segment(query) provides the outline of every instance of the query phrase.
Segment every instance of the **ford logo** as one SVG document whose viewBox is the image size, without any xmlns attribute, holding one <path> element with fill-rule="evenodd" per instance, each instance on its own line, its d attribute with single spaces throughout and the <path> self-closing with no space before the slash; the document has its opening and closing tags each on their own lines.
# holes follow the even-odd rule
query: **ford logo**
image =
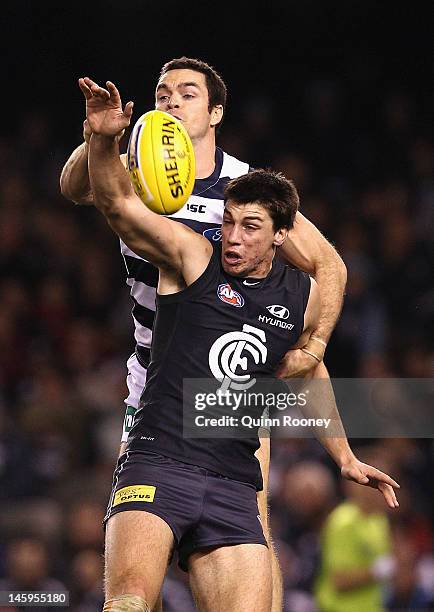
<svg viewBox="0 0 434 612">
<path fill-rule="evenodd" d="M 203 232 L 203 236 L 205 237 L 210 241 L 216 242 L 221 240 L 221 228 L 220 226 L 218 227 L 210 228 L 206 230 Z"/>
</svg>

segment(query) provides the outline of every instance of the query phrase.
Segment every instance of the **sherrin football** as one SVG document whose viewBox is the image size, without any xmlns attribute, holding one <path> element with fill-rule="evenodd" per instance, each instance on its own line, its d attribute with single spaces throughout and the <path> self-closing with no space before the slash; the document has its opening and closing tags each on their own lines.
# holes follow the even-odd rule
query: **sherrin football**
<svg viewBox="0 0 434 612">
<path fill-rule="evenodd" d="M 136 193 L 148 208 L 159 214 L 169 215 L 176 212 L 185 204 L 192 192 L 195 180 L 195 159 L 193 147 L 187 131 L 179 121 L 165 112 L 154 110 L 144 114 L 137 120 L 130 137 L 127 152 L 127 169 Z"/>
</svg>

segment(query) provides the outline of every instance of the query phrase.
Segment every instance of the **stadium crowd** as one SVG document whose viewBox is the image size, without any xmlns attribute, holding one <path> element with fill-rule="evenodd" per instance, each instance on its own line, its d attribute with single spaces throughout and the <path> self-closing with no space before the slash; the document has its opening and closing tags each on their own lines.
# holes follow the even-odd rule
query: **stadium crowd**
<svg viewBox="0 0 434 612">
<path fill-rule="evenodd" d="M 0 589 L 70 590 L 71 608 L 79 612 L 94 612 L 102 606 L 102 522 L 120 437 L 125 393 L 125 361 L 132 351 L 131 306 L 116 238 L 94 208 L 75 207 L 60 196 L 58 182 L 61 167 L 76 142 L 62 142 L 47 113 L 29 111 L 17 124 L 12 133 L 0 139 L 0 506 Z M 257 167 L 272 166 L 294 180 L 301 194 L 301 210 L 336 246 L 348 267 L 348 286 L 343 312 L 326 353 L 326 362 L 333 377 L 433 377 L 433 323 L 434 149 L 415 100 L 408 94 L 391 89 L 376 109 L 354 107 L 342 82 L 324 79 L 308 82 L 297 113 L 281 127 L 273 98 L 252 95 L 235 122 L 227 118 L 219 141 L 220 147 Z M 270 486 L 272 527 L 283 571 L 286 611 L 313 612 L 315 584 L 320 565 L 322 527 L 331 510 L 347 495 L 337 472 L 316 441 L 306 438 L 273 441 Z M 392 528 L 392 552 L 397 566 L 384 589 L 386 610 L 427 610 L 434 605 L 433 502 L 434 445 L 432 439 L 389 439 L 370 442 L 389 462 L 392 476 L 401 483 L 399 510 L 392 513 L 383 508 Z M 193 610 L 185 575 L 173 565 L 164 587 L 164 610 L 186 612 Z"/>
</svg>

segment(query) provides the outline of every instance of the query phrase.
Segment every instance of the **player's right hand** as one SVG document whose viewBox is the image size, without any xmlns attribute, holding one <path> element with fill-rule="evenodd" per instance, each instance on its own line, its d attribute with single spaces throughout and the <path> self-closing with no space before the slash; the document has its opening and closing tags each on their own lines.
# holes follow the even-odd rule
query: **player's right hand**
<svg viewBox="0 0 434 612">
<path fill-rule="evenodd" d="M 382 493 L 387 504 L 391 508 L 395 508 L 399 506 L 396 495 L 395 490 L 400 488 L 399 484 L 387 474 L 374 467 L 362 462 L 354 456 L 351 459 L 341 466 L 341 475 L 345 478 L 353 481 L 359 484 L 378 489 Z"/>
<path fill-rule="evenodd" d="M 315 358 L 299 349 L 291 349 L 285 354 L 276 371 L 275 376 L 282 379 L 291 378 L 301 378 L 305 376 L 318 365 L 318 361 Z"/>
<path fill-rule="evenodd" d="M 106 84 L 107 89 L 101 87 L 95 82 L 87 77 L 79 79 L 78 83 L 86 99 L 86 120 L 91 133 L 98 134 L 110 137 L 119 137 L 124 129 L 129 125 L 133 110 L 133 102 L 128 102 L 123 110 L 119 92 L 114 84 L 108 80 Z"/>
</svg>

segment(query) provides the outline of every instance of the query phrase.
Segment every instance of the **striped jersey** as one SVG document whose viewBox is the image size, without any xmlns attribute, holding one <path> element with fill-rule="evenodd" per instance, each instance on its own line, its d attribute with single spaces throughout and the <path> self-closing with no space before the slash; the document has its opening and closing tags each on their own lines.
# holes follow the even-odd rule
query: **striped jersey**
<svg viewBox="0 0 434 612">
<path fill-rule="evenodd" d="M 201 233 L 211 241 L 219 241 L 221 237 L 221 227 L 224 207 L 223 198 L 223 192 L 226 185 L 231 179 L 241 176 L 249 171 L 249 165 L 227 154 L 217 147 L 215 157 L 215 171 L 206 179 L 196 179 L 193 192 L 185 205 L 177 212 L 169 217 L 187 225 L 197 232 Z M 156 308 L 155 304 L 159 273 L 157 268 L 130 250 L 121 239 L 120 245 L 127 272 L 127 283 L 131 289 L 130 294 L 133 301 L 132 313 L 135 329 L 136 353 L 139 363 L 146 368 L 149 362 L 152 333 Z"/>
</svg>

